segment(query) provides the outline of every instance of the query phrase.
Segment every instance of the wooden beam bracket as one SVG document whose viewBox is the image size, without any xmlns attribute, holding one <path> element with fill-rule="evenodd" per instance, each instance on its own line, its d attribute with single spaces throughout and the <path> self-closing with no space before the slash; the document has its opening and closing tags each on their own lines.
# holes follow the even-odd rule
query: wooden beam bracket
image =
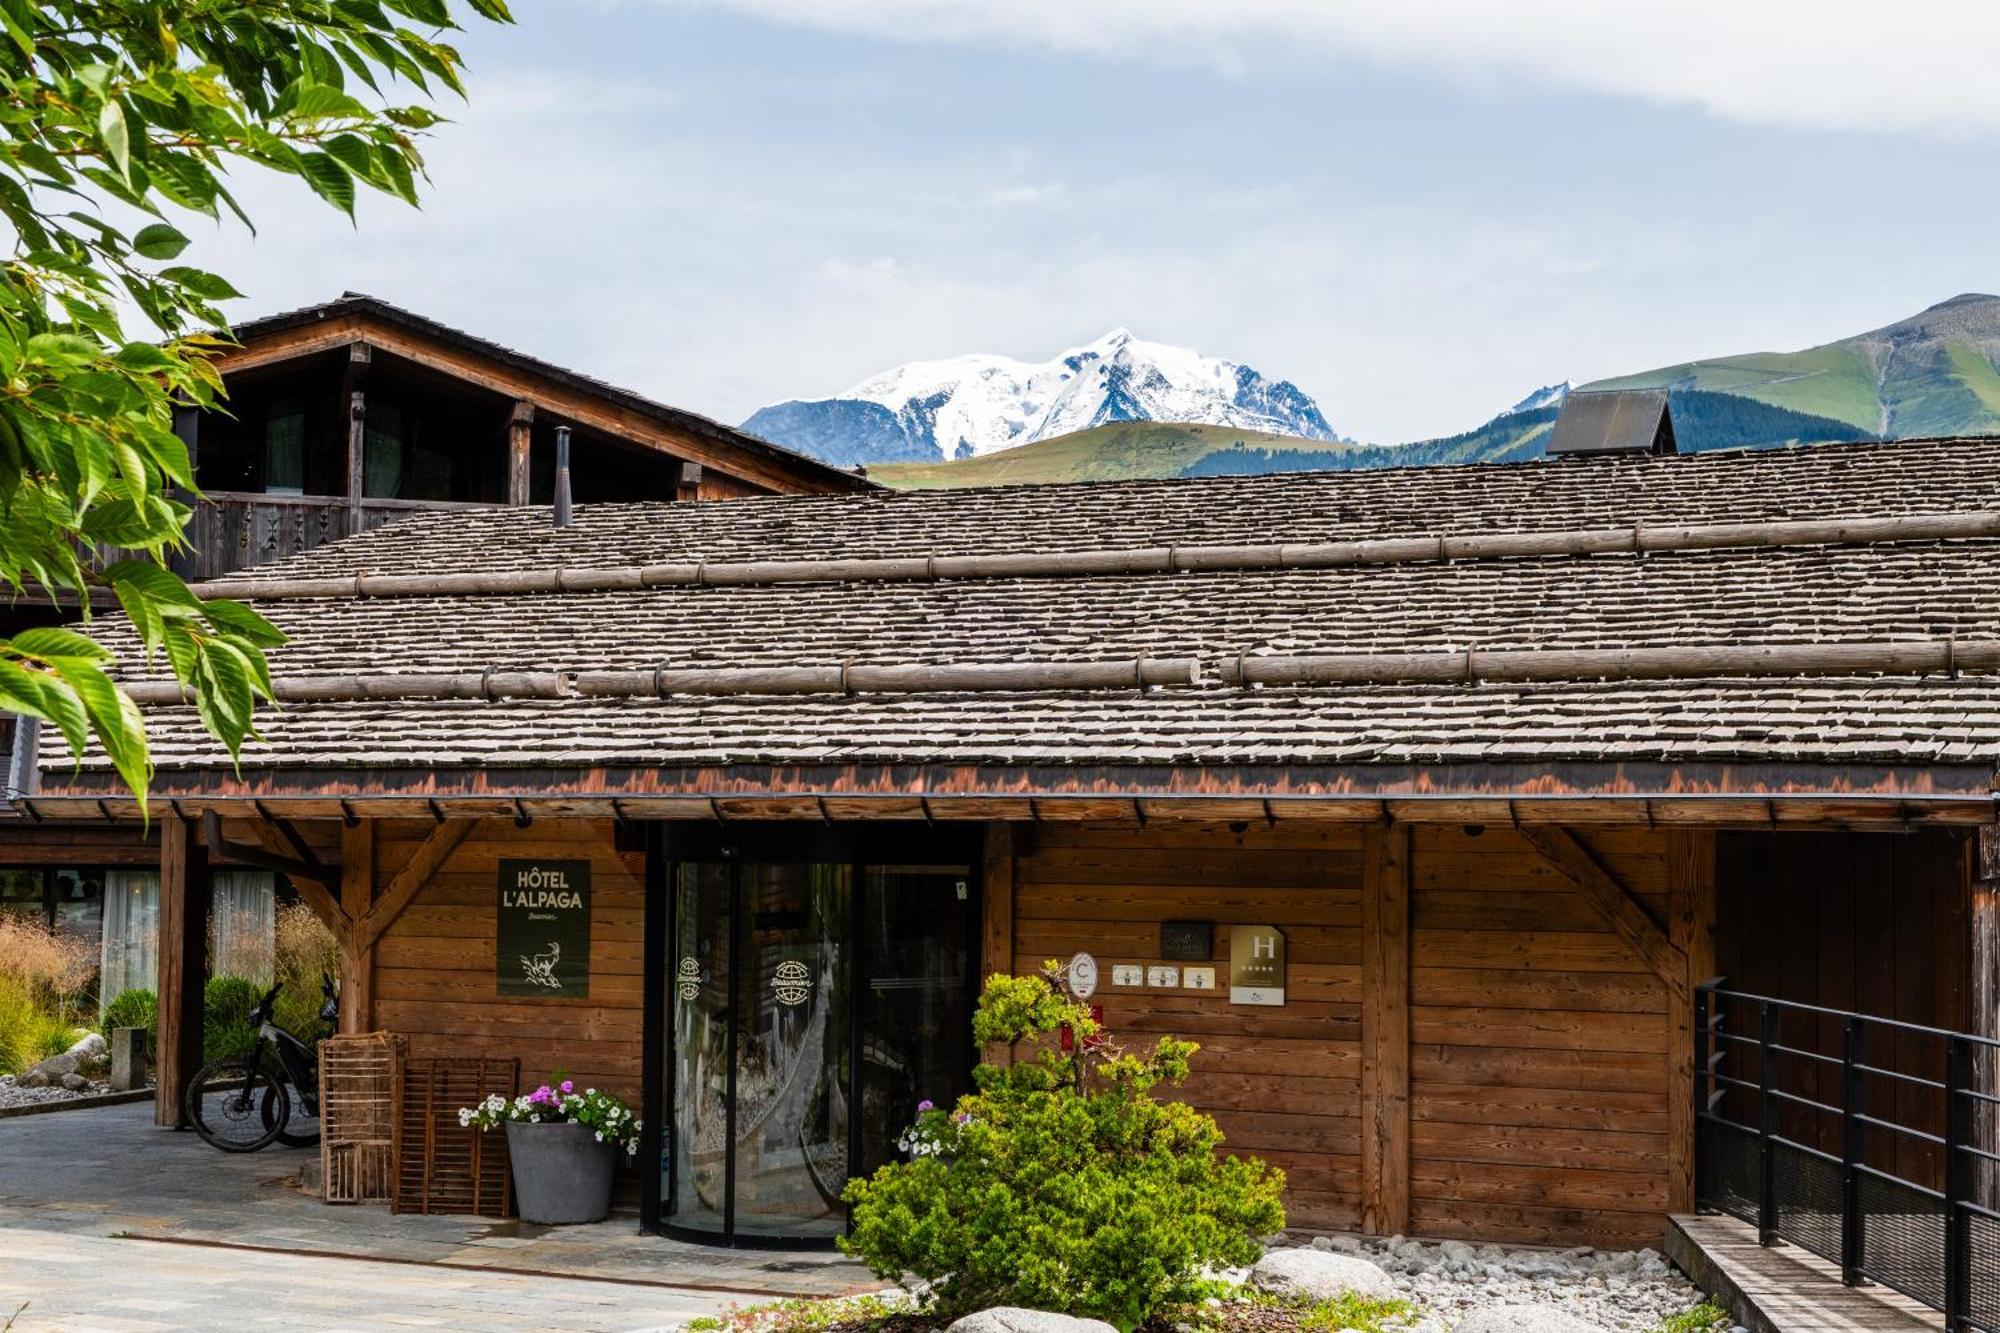
<svg viewBox="0 0 2000 1333">
<path fill-rule="evenodd" d="M 285 874 L 294 880 L 307 880 L 325 887 L 337 886 L 339 879 L 338 867 L 329 866 L 318 857 L 290 823 L 284 820 L 266 820 L 297 854 L 282 853 L 265 846 L 254 846 L 229 841 L 223 833 L 219 814 L 213 808 L 202 813 L 203 838 L 212 855 Z"/>
<path fill-rule="evenodd" d="M 1670 940 L 1667 932 L 1593 852 L 1566 829 L 1558 825 L 1522 825 L 1518 833 L 1581 892 L 1585 899 L 1662 980 L 1675 1000 L 1684 1002 L 1690 995 L 1688 956 Z"/>
</svg>

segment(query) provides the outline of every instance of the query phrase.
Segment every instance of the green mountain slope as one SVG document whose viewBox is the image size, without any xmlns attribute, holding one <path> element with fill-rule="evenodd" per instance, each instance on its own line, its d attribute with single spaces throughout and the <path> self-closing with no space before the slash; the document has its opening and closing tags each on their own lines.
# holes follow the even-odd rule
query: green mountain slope
<svg viewBox="0 0 2000 1333">
<path fill-rule="evenodd" d="M 2000 297 L 1968 293 L 1882 328 L 1798 352 L 1745 354 L 1693 361 L 1590 383 L 1585 389 L 1664 387 L 1671 391 L 1677 438 L 1683 451 L 1860 439 L 2000 432 Z M 1346 445 L 1183 423 L 1124 422 L 962 461 L 876 466 L 870 474 L 894 487 L 941 487 L 1363 468 L 1522 459 L 1540 454 L 1557 412 L 1552 407 L 1507 413 L 1460 435 L 1396 445 Z"/>
<path fill-rule="evenodd" d="M 1152 478 L 1181 476 L 1207 456 L 1234 449 L 1261 451 L 1281 461 L 1279 466 L 1260 470 L 1315 470 L 1327 467 L 1351 446 L 1212 425 L 1181 423 L 1118 422 L 977 457 L 947 462 L 871 465 L 867 475 L 890 486 L 905 489 Z"/>
<path fill-rule="evenodd" d="M 2000 297 L 1966 293 L 1886 327 L 1798 352 L 1749 354 L 1694 361 L 1595 382 L 1586 388 L 1666 387 L 1733 394 L 1789 410 L 1846 422 L 1862 434 L 1894 438 L 2000 431 Z"/>
</svg>

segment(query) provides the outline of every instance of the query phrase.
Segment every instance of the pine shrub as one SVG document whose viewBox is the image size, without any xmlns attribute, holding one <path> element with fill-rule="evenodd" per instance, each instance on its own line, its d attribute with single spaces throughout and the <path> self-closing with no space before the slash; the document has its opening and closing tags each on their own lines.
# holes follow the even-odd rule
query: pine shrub
<svg viewBox="0 0 2000 1333">
<path fill-rule="evenodd" d="M 950 1110 L 922 1107 L 903 1143 L 910 1157 L 847 1185 L 854 1226 L 840 1246 L 885 1279 L 923 1278 L 930 1283 L 931 1312 L 942 1319 L 1001 1304 L 1099 1318 L 1130 1331 L 1162 1306 L 1199 1297 L 1203 1268 L 1249 1264 L 1261 1254 L 1261 1238 L 1283 1228 L 1282 1173 L 1258 1161 L 1221 1155 L 1223 1136 L 1212 1118 L 1181 1102 L 1159 1100 L 1154 1091 L 1184 1083 L 1197 1045 L 1166 1037 L 1144 1054 L 1124 1052 L 1075 996 L 1063 969 L 1053 962 L 1034 977 L 989 977 L 974 1017 L 974 1038 L 985 1048 L 1005 1044 L 1010 1060 L 975 1070 L 975 1090 Z"/>
</svg>

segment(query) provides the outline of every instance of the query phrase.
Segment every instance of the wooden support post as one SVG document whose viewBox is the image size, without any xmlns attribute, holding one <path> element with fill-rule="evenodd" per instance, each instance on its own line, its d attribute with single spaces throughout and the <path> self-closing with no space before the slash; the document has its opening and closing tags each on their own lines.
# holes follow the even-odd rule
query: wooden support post
<svg viewBox="0 0 2000 1333">
<path fill-rule="evenodd" d="M 369 344 L 358 342 L 351 345 L 348 364 L 343 379 L 344 400 L 347 406 L 346 533 L 351 536 L 362 531 L 362 505 L 364 496 L 366 424 L 366 402 L 364 388 L 372 356 Z"/>
<path fill-rule="evenodd" d="M 374 979 L 374 940 L 356 927 L 374 906 L 375 822 L 365 819 L 350 827 L 343 827 L 340 890 L 340 909 L 347 928 L 339 933 L 340 978 L 339 1027 L 344 1035 L 372 1031 Z"/>
<path fill-rule="evenodd" d="M 207 849 L 201 844 L 190 821 L 172 816 L 161 821 L 159 913 L 155 1122 L 162 1127 L 184 1127 L 183 1101 L 187 1089 L 202 1062 L 203 998 L 207 967 L 207 938 L 211 901 L 211 885 Z"/>
<path fill-rule="evenodd" d="M 703 474 L 702 464 L 683 460 L 679 466 L 675 499 L 679 501 L 690 502 L 699 500 Z"/>
<path fill-rule="evenodd" d="M 1407 824 L 1372 827 L 1364 833 L 1362 1075 L 1361 1130 L 1362 1228 L 1370 1234 L 1398 1234 L 1408 1230 L 1410 1211 L 1410 833 Z"/>
<path fill-rule="evenodd" d="M 1714 975 L 1716 903 L 1714 834 L 1711 830 L 1677 829 L 1667 832 L 1668 930 L 1670 944 L 1685 960 L 1686 990 L 1668 987 L 1667 1057 L 1668 1061 L 1669 1212 L 1690 1212 L 1695 1205 L 1695 1015 L 1691 990 Z"/>
<path fill-rule="evenodd" d="M 532 430 L 536 407 L 531 401 L 517 400 L 513 405 L 508 431 L 508 504 L 518 506 L 530 503 Z"/>
<path fill-rule="evenodd" d="M 1012 974 L 1014 967 L 1014 908 L 1015 842 L 1013 825 L 998 821 L 986 824 L 982 894 L 982 940 L 979 975 L 981 981 L 996 973 Z M 1006 1058 L 1006 1048 L 997 1046 L 984 1052 L 988 1063 L 998 1063 Z"/>
</svg>

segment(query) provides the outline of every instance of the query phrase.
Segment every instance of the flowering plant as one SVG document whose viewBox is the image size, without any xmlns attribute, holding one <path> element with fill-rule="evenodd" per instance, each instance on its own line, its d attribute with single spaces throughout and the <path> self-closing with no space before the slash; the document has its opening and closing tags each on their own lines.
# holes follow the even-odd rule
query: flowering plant
<svg viewBox="0 0 2000 1333">
<path fill-rule="evenodd" d="M 459 1110 L 460 1125 L 488 1130 L 510 1121 L 534 1123 L 577 1123 L 593 1129 L 597 1141 L 622 1145 L 629 1157 L 637 1154 L 642 1123 L 619 1097 L 590 1087 L 578 1092 L 572 1080 L 558 1077 L 559 1081 L 542 1085 L 530 1093 L 510 1099 L 495 1093 L 476 1106 Z"/>
</svg>

